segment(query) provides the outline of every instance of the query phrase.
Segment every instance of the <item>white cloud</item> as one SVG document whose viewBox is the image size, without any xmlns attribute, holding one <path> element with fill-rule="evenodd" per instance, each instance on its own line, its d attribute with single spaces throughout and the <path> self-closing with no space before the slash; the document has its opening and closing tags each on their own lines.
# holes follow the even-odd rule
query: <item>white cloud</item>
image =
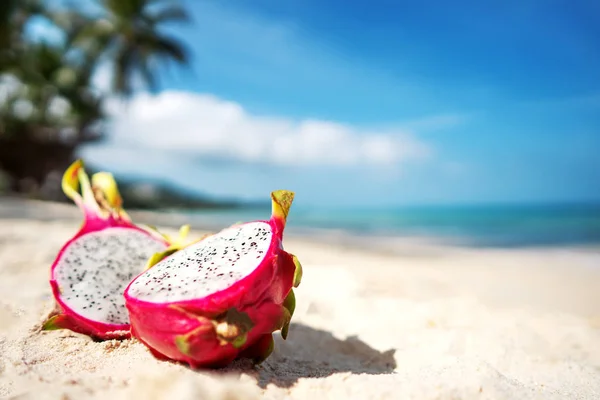
<svg viewBox="0 0 600 400">
<path fill-rule="evenodd" d="M 401 129 L 381 131 L 357 128 L 341 123 L 308 119 L 297 121 L 285 118 L 251 115 L 238 104 L 222 100 L 211 95 L 172 91 L 166 91 L 157 95 L 139 94 L 127 105 L 112 103 L 109 110 L 113 117 L 114 126 L 111 132 L 111 140 L 106 144 L 114 147 L 123 146 L 217 158 L 252 163 L 298 166 L 375 166 L 393 167 L 412 160 L 419 160 L 430 155 L 432 150 L 427 144 L 417 139 L 411 131 Z"/>
</svg>

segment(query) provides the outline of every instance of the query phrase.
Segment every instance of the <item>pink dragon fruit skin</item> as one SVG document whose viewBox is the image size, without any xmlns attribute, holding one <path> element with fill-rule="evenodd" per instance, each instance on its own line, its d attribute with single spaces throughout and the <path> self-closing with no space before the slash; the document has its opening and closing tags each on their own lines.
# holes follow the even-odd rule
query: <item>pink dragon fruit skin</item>
<svg viewBox="0 0 600 400">
<path fill-rule="evenodd" d="M 130 337 L 130 330 L 129 320 L 122 295 L 124 289 L 131 279 L 142 271 L 153 254 L 170 248 L 170 238 L 159 234 L 155 231 L 144 229 L 133 223 L 121 206 L 122 202 L 117 186 L 111 174 L 103 171 L 93 175 L 91 185 L 84 170 L 84 166 L 82 160 L 76 160 L 64 173 L 62 183 L 63 192 L 84 212 L 84 220 L 78 232 L 62 246 L 51 267 L 50 283 L 56 303 L 56 311 L 43 323 L 42 330 L 68 329 L 100 340 Z"/>
<path fill-rule="evenodd" d="M 237 224 L 189 245 L 163 259 L 133 280 L 125 291 L 126 305 L 130 313 L 132 334 L 147 346 L 157 358 L 180 361 L 188 364 L 193 368 L 225 366 L 238 357 L 248 357 L 258 363 L 268 357 L 273 348 L 273 332 L 280 329 L 285 339 L 295 304 L 295 299 L 292 287 L 298 287 L 303 272 L 297 258 L 283 250 L 282 239 L 288 212 L 294 196 L 292 192 L 280 190 L 272 193 L 272 215 L 270 220 Z"/>
</svg>

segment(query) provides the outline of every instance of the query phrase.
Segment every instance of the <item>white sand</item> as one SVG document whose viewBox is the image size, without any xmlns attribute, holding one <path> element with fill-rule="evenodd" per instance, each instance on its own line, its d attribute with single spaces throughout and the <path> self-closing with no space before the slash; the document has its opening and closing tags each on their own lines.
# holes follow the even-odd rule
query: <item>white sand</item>
<svg viewBox="0 0 600 400">
<path fill-rule="evenodd" d="M 304 279 L 297 293 L 297 309 L 287 342 L 277 335 L 275 352 L 264 364 L 253 369 L 247 362 L 238 362 L 223 371 L 197 372 L 178 364 L 154 360 L 144 346 L 134 340 L 98 342 L 68 331 L 39 332 L 39 323 L 52 308 L 52 298 L 47 280 L 50 266 L 59 247 L 76 231 L 79 222 L 39 222 L 21 219 L 0 219 L 0 397 L 15 399 L 255 399 L 600 399 L 600 251 L 587 249 L 517 250 L 479 250 L 423 245 L 405 245 L 398 255 L 382 255 L 286 238 L 286 249 L 298 255 L 304 266 Z"/>
</svg>

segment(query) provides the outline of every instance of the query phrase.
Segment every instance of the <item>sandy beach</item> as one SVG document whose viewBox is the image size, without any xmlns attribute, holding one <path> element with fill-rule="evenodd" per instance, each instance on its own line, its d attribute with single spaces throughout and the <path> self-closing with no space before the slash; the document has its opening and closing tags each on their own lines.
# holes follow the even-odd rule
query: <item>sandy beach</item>
<svg viewBox="0 0 600 400">
<path fill-rule="evenodd" d="M 408 241 L 398 243 L 394 252 L 368 250 L 287 235 L 283 245 L 300 258 L 304 267 L 304 280 L 296 292 L 297 306 L 287 342 L 277 334 L 274 354 L 257 368 L 242 360 L 219 371 L 194 371 L 180 364 L 155 360 L 143 345 L 134 340 L 95 342 L 86 337 L 69 331 L 40 332 L 40 323 L 54 307 L 48 280 L 49 268 L 60 246 L 75 233 L 80 221 L 75 207 L 5 203 L 0 209 L 0 398 L 14 399 L 312 399 L 600 399 L 600 250 L 592 248 L 478 249 Z M 157 226 L 165 219 L 156 217 Z"/>
</svg>

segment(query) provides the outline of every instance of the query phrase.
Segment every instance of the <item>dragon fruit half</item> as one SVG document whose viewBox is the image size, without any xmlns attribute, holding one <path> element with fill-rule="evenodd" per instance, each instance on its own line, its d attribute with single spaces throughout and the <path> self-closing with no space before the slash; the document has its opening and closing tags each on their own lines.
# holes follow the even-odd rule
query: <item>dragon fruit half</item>
<svg viewBox="0 0 600 400">
<path fill-rule="evenodd" d="M 42 330 L 67 329 L 87 335 L 97 340 L 130 337 L 129 317 L 122 292 L 134 277 L 143 271 L 153 254 L 164 251 L 174 251 L 180 244 L 154 230 L 142 228 L 133 223 L 125 211 L 121 208 L 122 200 L 112 174 L 105 172 L 94 173 L 90 182 L 81 160 L 77 160 L 63 173 L 62 190 L 84 212 L 84 221 L 78 232 L 61 248 L 51 268 L 50 283 L 56 303 L 56 309 L 43 325 Z M 189 228 L 185 226 L 180 232 L 183 238 Z"/>
<path fill-rule="evenodd" d="M 132 335 L 144 343 L 157 358 L 187 363 L 193 368 L 225 366 L 236 358 L 249 358 L 258 363 L 268 357 L 273 349 L 273 332 L 281 329 L 282 338 L 286 338 L 295 303 L 292 287 L 298 287 L 302 274 L 301 266 L 296 257 L 283 250 L 282 239 L 288 213 L 295 193 L 281 190 L 271 193 L 272 214 L 270 219 L 237 224 L 192 243 L 165 257 L 155 256 L 156 264 L 135 278 L 125 290 L 126 305 L 130 313 Z"/>
</svg>

